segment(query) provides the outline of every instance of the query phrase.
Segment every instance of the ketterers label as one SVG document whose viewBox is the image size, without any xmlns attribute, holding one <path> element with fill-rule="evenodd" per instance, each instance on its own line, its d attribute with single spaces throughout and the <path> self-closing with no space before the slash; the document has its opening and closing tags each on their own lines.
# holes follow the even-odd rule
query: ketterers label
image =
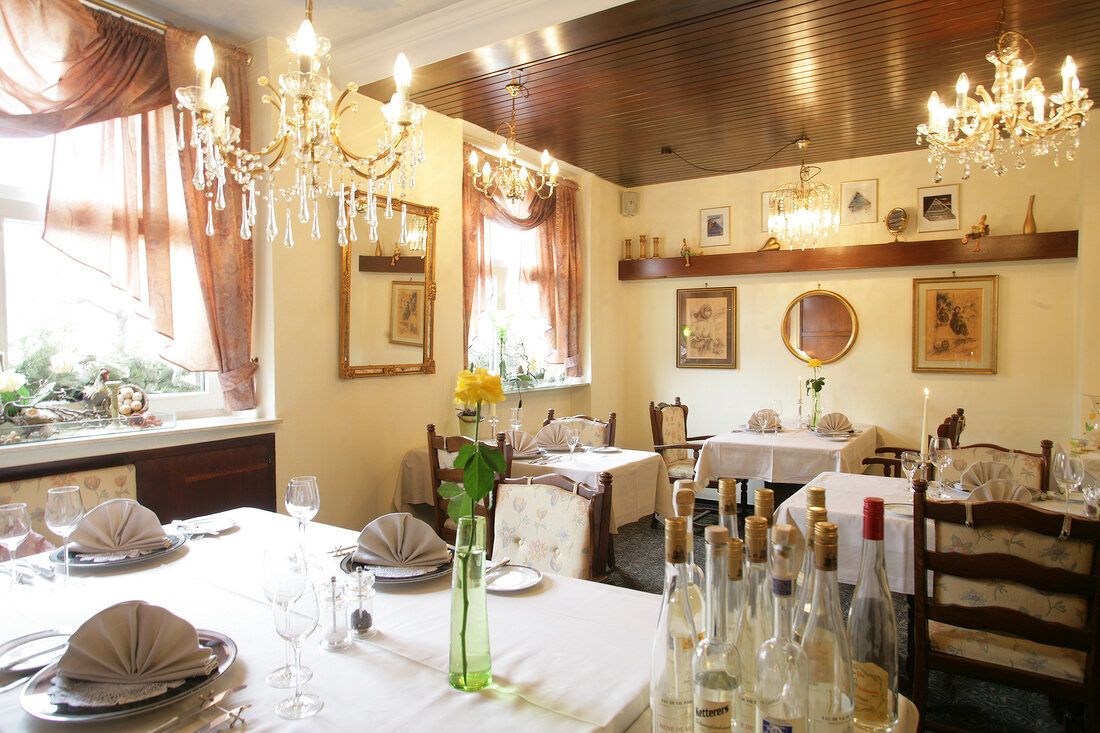
<svg viewBox="0 0 1100 733">
<path fill-rule="evenodd" d="M 729 702 L 703 702 L 702 705 L 696 704 L 695 709 L 695 731 L 728 733 L 731 729 L 731 708 Z"/>
</svg>

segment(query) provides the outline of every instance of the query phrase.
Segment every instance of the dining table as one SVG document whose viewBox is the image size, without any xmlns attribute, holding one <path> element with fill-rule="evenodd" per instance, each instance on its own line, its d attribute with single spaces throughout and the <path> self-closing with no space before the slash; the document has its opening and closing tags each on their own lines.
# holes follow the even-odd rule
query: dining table
<svg viewBox="0 0 1100 733">
<path fill-rule="evenodd" d="M 568 452 L 544 452 L 525 458 L 513 458 L 509 476 L 514 477 L 535 477 L 553 473 L 565 475 L 571 480 L 597 487 L 599 474 L 606 471 L 612 475 L 612 494 L 610 526 L 613 533 L 621 526 L 656 513 L 666 516 L 674 515 L 671 486 L 665 462 L 659 454 L 649 451 L 613 448 L 595 449 L 578 449 L 572 455 Z M 394 492 L 393 507 L 402 510 L 413 504 L 433 504 L 431 476 L 427 449 L 421 448 L 408 450 L 403 458 Z"/>
<path fill-rule="evenodd" d="M 449 574 L 414 583 L 375 585 L 374 635 L 336 653 L 321 649 L 318 631 L 304 642 L 302 660 L 314 673 L 303 689 L 322 696 L 324 709 L 303 724 L 278 718 L 274 706 L 293 691 L 270 688 L 265 675 L 284 664 L 284 642 L 275 632 L 272 609 L 262 590 L 262 566 L 265 549 L 290 547 L 299 537 L 294 519 L 254 508 L 241 508 L 211 516 L 230 520 L 236 527 L 217 536 L 190 539 L 176 551 L 136 564 L 75 572 L 68 584 L 42 578 L 0 591 L 0 642 L 43 630 L 77 626 L 97 612 L 122 601 L 141 600 L 164 607 L 197 627 L 229 636 L 239 649 L 235 662 L 214 683 L 214 691 L 247 684 L 222 704 L 252 704 L 244 714 L 248 730 L 403 731 L 648 731 L 649 660 L 661 597 L 604 584 L 546 574 L 536 586 L 516 593 L 488 595 L 488 611 L 494 683 L 480 692 L 460 692 L 448 685 L 451 586 Z M 40 721 L 21 709 L 21 687 L 0 692 L 0 730 L 9 733 L 79 730 L 83 733 L 148 731 L 176 715 L 187 714 L 198 706 L 195 695 L 160 709 L 113 720 L 75 724 Z M 355 544 L 359 532 L 314 522 L 308 525 L 304 538 L 315 582 L 345 577 L 332 548 Z M 43 562 L 46 555 L 30 557 L 31 562 Z M 199 721 L 178 730 L 195 730 Z"/>
</svg>

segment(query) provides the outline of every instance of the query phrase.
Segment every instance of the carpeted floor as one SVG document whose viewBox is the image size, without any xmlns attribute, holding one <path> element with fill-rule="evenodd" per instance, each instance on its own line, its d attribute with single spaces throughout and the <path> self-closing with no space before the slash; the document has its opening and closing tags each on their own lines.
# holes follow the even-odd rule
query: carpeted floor
<svg viewBox="0 0 1100 733">
<path fill-rule="evenodd" d="M 1064 727 L 1055 720 L 1047 696 L 963 677 L 934 672 L 930 680 L 928 706 L 930 719 L 969 730 L 1008 733 L 1060 732 Z M 615 538 L 616 567 L 609 580 L 614 584 L 658 594 L 662 591 L 664 574 L 663 551 L 663 527 L 654 529 L 647 518 L 620 528 Z M 901 669 L 905 669 L 908 622 L 905 595 L 893 594 L 898 620 Z M 853 586 L 840 585 L 842 613 L 847 613 Z M 702 567 L 705 550 L 702 535 L 697 533 L 695 540 L 696 562 Z M 903 680 L 903 693 L 910 693 Z"/>
</svg>

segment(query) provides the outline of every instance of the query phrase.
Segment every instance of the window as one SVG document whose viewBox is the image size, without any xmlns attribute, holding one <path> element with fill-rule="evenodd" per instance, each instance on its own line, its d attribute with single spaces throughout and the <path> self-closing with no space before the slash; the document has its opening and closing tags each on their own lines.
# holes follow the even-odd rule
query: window
<svg viewBox="0 0 1100 733">
<path fill-rule="evenodd" d="M 154 332 L 134 298 L 113 286 L 106 275 L 73 260 L 41 240 L 52 155 L 52 137 L 21 139 L 0 139 L 0 158 L 6 162 L 0 169 L 0 351 L 5 354 L 4 367 L 13 368 L 28 379 L 31 390 L 39 381 L 53 381 L 58 388 L 76 390 L 92 382 L 101 368 L 108 368 L 112 379 L 138 384 L 150 394 L 150 406 L 155 410 L 195 413 L 221 410 L 224 404 L 217 381 L 182 369 L 158 358 L 168 339 Z"/>
</svg>

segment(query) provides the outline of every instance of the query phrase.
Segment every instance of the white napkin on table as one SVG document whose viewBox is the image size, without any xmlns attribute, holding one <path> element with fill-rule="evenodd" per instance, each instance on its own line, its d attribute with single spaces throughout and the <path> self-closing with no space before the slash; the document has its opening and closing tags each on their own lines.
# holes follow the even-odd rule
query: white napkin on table
<svg viewBox="0 0 1100 733">
<path fill-rule="evenodd" d="M 391 513 L 377 518 L 366 526 L 358 538 L 358 546 L 353 556 L 354 561 L 363 564 L 399 567 L 420 567 L 435 568 L 450 560 L 446 544 L 429 525 L 407 513 Z"/>
<path fill-rule="evenodd" d="M 763 409 L 753 413 L 747 423 L 748 428 L 752 430 L 777 430 L 781 428 L 780 416 L 776 411 L 769 409 Z"/>
<path fill-rule="evenodd" d="M 132 499 L 120 498 L 104 502 L 89 510 L 71 535 L 72 550 L 79 553 L 123 553 L 159 549 L 167 546 L 168 538 L 155 513 Z"/>
<path fill-rule="evenodd" d="M 833 435 L 849 433 L 853 430 L 853 426 L 847 417 L 841 413 L 837 412 L 832 412 L 822 416 L 818 421 L 815 429 L 818 434 L 827 435 Z"/>
<path fill-rule="evenodd" d="M 965 500 L 969 502 L 988 501 L 1010 501 L 1031 504 L 1031 492 L 1027 487 L 1020 485 L 1009 479 L 999 479 L 992 479 L 975 488 Z"/>
<path fill-rule="evenodd" d="M 558 422 L 551 422 L 550 424 L 543 427 L 537 434 L 535 438 L 537 445 L 542 448 L 553 450 L 568 450 L 567 436 L 568 428 L 564 425 Z"/>
<path fill-rule="evenodd" d="M 1004 464 L 991 461 L 980 461 L 969 466 L 960 477 L 960 484 L 963 490 L 971 491 L 993 479 L 1005 479 L 1012 481 L 1014 477 L 1012 469 Z"/>
<path fill-rule="evenodd" d="M 505 432 L 506 441 L 512 446 L 515 454 L 523 455 L 537 452 L 538 446 L 535 438 L 524 430 L 510 430 Z"/>
</svg>

